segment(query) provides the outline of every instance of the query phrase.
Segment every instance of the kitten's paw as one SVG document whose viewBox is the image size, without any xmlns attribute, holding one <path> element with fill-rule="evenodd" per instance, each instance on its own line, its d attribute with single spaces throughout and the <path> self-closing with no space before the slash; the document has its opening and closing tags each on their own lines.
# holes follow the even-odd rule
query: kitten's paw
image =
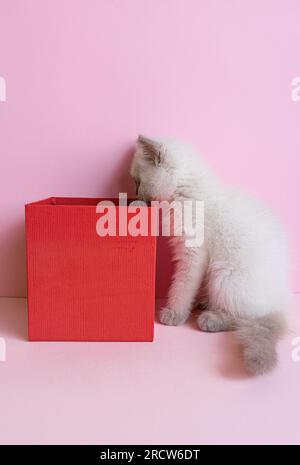
<svg viewBox="0 0 300 465">
<path fill-rule="evenodd" d="M 162 308 L 160 312 L 160 314 L 159 318 L 161 323 L 167 325 L 176 326 L 185 323 L 186 319 L 187 319 L 187 315 L 174 310 L 169 308 Z"/>
<path fill-rule="evenodd" d="M 223 313 L 216 312 L 212 311 L 203 311 L 197 319 L 197 323 L 199 327 L 202 331 L 211 332 L 216 332 L 230 330 L 232 329 L 231 324 L 230 317 Z"/>
</svg>

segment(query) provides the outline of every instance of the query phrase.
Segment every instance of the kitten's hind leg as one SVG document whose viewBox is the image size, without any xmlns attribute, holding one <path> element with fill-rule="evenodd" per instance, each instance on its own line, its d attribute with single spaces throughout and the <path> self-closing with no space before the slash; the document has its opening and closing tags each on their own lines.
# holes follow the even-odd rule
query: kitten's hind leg
<svg viewBox="0 0 300 465">
<path fill-rule="evenodd" d="M 210 332 L 231 331 L 236 328 L 233 317 L 227 313 L 223 311 L 217 311 L 208 310 L 201 312 L 197 319 L 197 323 L 201 331 Z"/>
</svg>

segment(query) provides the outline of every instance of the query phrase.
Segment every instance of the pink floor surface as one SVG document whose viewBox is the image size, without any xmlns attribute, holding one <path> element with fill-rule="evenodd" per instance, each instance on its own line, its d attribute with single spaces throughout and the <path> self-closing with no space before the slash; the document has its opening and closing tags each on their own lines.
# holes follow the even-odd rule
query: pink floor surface
<svg viewBox="0 0 300 465">
<path fill-rule="evenodd" d="M 291 317 L 291 331 L 280 344 L 280 366 L 274 372 L 264 377 L 252 378 L 246 375 L 240 363 L 232 333 L 206 334 L 197 330 L 193 320 L 184 326 L 175 328 L 155 325 L 155 343 L 95 343 L 27 342 L 26 299 L 0 298 L 0 339 L 6 346 L 6 361 L 0 361 L 0 444 L 144 444 L 232 444 L 300 443 L 300 362 L 293 361 L 292 352 L 300 334 L 299 293 L 295 297 Z"/>
</svg>

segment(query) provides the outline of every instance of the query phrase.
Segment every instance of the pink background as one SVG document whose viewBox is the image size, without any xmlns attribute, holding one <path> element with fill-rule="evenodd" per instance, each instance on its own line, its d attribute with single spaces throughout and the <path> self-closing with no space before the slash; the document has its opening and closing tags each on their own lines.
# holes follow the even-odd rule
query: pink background
<svg viewBox="0 0 300 465">
<path fill-rule="evenodd" d="M 299 124 L 300 120 L 300 104 L 291 100 L 291 80 L 300 74 L 300 2 L 296 0 L 251 0 L 246 1 L 174 0 L 0 0 L 0 75 L 6 79 L 8 101 L 0 103 L 0 145 L 1 167 L 0 197 L 1 219 L 0 242 L 0 295 L 21 296 L 26 294 L 23 212 L 24 203 L 52 195 L 65 196 L 112 196 L 128 187 L 127 171 L 135 138 L 139 132 L 151 135 L 171 135 L 189 140 L 197 146 L 225 180 L 242 186 L 270 204 L 286 224 L 295 252 L 294 290 L 300 290 L 299 156 L 300 152 Z M 166 284 L 161 277 L 166 275 L 161 257 L 158 291 L 162 294 Z"/>
<path fill-rule="evenodd" d="M 186 444 L 300 444 L 300 404 L 299 399 L 300 363 L 292 360 L 293 340 L 300 332 L 299 306 L 300 298 L 298 293 L 295 297 L 290 314 L 292 330 L 279 345 L 279 367 L 269 374 L 258 377 L 248 377 L 242 365 L 234 336 L 231 332 L 209 333 L 199 332 L 193 315 L 185 325 L 178 327 L 169 327 L 159 324 L 155 324 L 155 338 L 153 343 L 41 342 L 27 343 L 26 299 L 0 298 L 0 335 L 6 339 L 6 362 L 0 363 L 0 444 Z"/>
</svg>

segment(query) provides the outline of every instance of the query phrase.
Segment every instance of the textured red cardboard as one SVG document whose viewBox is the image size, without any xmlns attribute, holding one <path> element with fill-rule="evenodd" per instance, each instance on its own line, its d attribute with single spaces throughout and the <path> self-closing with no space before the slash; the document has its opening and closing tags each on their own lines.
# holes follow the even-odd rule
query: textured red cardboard
<svg viewBox="0 0 300 465">
<path fill-rule="evenodd" d="M 29 340 L 96 341 L 152 341 L 154 328 L 155 284 L 156 237 L 151 235 L 134 237 L 130 236 L 99 237 L 96 231 L 96 224 L 100 215 L 96 213 L 96 206 L 101 199 L 69 198 L 52 197 L 38 202 L 25 205 L 28 291 L 28 316 Z M 147 209 L 150 225 L 151 207 L 141 207 Z M 128 221 L 132 215 L 128 212 Z"/>
</svg>

